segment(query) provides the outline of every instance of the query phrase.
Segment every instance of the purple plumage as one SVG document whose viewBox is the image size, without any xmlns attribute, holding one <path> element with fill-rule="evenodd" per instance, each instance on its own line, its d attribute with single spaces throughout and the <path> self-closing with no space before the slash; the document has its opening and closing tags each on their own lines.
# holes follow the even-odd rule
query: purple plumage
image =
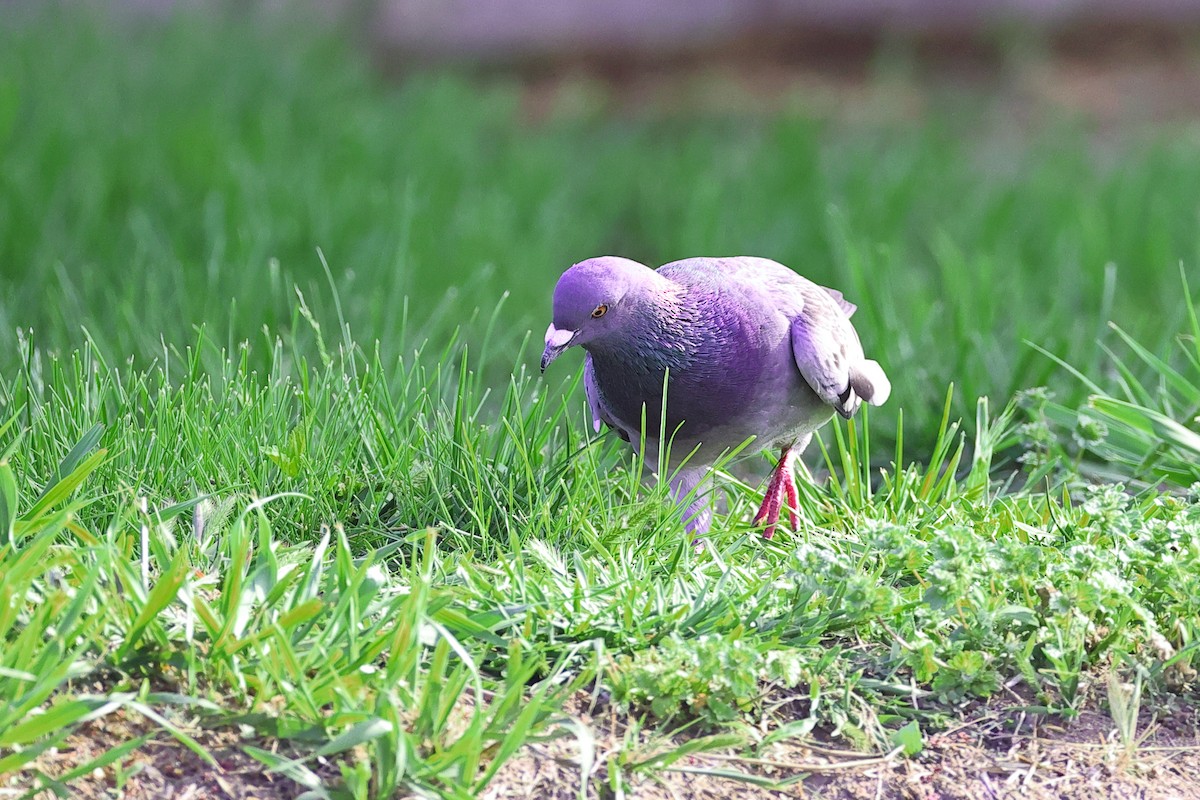
<svg viewBox="0 0 1200 800">
<path fill-rule="evenodd" d="M 658 460 L 662 429 L 671 443 L 668 459 L 673 495 L 681 502 L 694 490 L 720 455 L 755 436 L 751 452 L 777 446 L 782 453 L 755 523 L 766 522 L 769 538 L 785 506 L 795 528 L 796 491 L 792 471 L 794 457 L 835 412 L 850 418 L 862 401 L 877 405 L 886 400 L 891 387 L 880 365 L 866 358 L 849 318 L 855 308 L 836 291 L 820 287 L 778 263 L 760 258 L 696 258 L 670 263 L 656 270 L 623 258 L 601 257 L 577 263 L 562 275 L 553 294 L 553 322 L 547 331 L 542 370 L 569 346 L 585 348 L 585 386 L 596 429 L 606 424 L 637 447 L 645 419 L 646 458 Z M 682 516 L 690 533 L 707 532 L 712 516 L 705 492 L 688 500 Z M 664 381 L 666 386 L 666 420 L 662 420 Z"/>
</svg>

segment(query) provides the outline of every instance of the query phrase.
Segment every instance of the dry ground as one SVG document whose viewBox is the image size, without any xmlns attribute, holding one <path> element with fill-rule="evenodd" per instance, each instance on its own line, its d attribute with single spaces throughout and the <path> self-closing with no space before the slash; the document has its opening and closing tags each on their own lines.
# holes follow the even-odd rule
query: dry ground
<svg viewBox="0 0 1200 800">
<path fill-rule="evenodd" d="M 827 741 L 791 741 L 773 745 L 755 759 L 733 754 L 699 754 L 680 759 L 672 770 L 628 778 L 627 796 L 652 800 L 797 797 L 854 800 L 861 798 L 909 798 L 916 800 L 994 800 L 998 798 L 1052 798 L 1166 800 L 1200 799 L 1200 716 L 1194 706 L 1182 709 L 1166 720 L 1141 719 L 1138 730 L 1139 743 L 1128 750 L 1121 741 L 1109 716 L 1099 709 L 1088 709 L 1072 721 L 1040 719 L 995 702 L 978 707 L 967 719 L 948 730 L 928 737 L 923 751 L 913 759 L 894 754 L 874 757 Z M 490 800 L 525 798 L 564 800 L 579 797 L 580 773 L 567 740 L 546 746 L 531 746 L 506 766 L 486 796 Z M 589 797 L 610 796 L 606 754 L 629 748 L 626 723 L 610 713 L 591 720 L 596 731 L 598 752 L 592 772 Z M 710 773 L 720 770 L 740 772 L 778 782 L 780 788 L 767 788 Z M 669 750 L 673 744 L 641 737 L 643 759 L 658 749 Z"/>
<path fill-rule="evenodd" d="M 522 110 L 533 124 L 555 116 L 594 115 L 599 108 L 610 115 L 635 117 L 713 115 L 755 119 L 791 110 L 849 127 L 921 120 L 937 109 L 955 108 L 955 118 L 971 118 L 992 135 L 1023 137 L 1045 120 L 1075 119 L 1103 137 L 1193 123 L 1200 118 L 1200 58 L 1193 34 L 1132 29 L 1080 35 L 1007 51 L 969 39 L 925 42 L 889 54 L 872 45 L 842 41 L 795 49 L 782 54 L 777 49 L 748 47 L 648 63 L 583 57 L 517 70 L 523 82 Z"/>
<path fill-rule="evenodd" d="M 993 800 L 997 798 L 1157 800 L 1200 798 L 1200 711 L 1193 705 L 1181 707 L 1164 720 L 1142 716 L 1136 746 L 1126 749 L 1111 719 L 1101 708 L 1090 708 L 1071 721 L 1043 718 L 1012 709 L 1013 698 L 979 705 L 949 730 L 926 737 L 925 749 L 915 757 L 865 754 L 819 736 L 777 743 L 752 756 L 731 751 L 687 755 L 664 770 L 638 770 L 628 765 L 674 749 L 687 738 L 665 739 L 640 730 L 610 706 L 597 707 L 582 695 L 572 705 L 571 714 L 588 725 L 595 738 L 595 760 L 589 772 L 587 797 L 617 797 L 608 767 L 621 758 L 624 796 L 649 800 L 794 797 L 851 800 L 862 798 L 903 798 L 917 800 Z M 213 755 L 220 767 L 215 770 L 164 732 L 158 734 L 115 766 L 96 770 L 72 783 L 69 797 L 81 800 L 280 800 L 297 797 L 305 789 L 282 776 L 272 775 L 238 746 L 245 741 L 233 730 L 191 732 Z M 525 748 L 504 767 L 483 795 L 488 800 L 519 798 L 567 800 L 580 797 L 581 776 L 576 741 L 568 737 Z M 120 712 L 90 723 L 68 739 L 66 745 L 40 758 L 35 766 L 47 775 L 60 776 L 106 750 L 152 730 L 143 720 Z M 0 786 L 0 798 L 19 797 L 33 787 L 34 774 L 25 771 Z M 337 778 L 336 764 L 310 761 L 309 766 L 326 779 Z M 742 774 L 776 784 L 771 789 L 717 773 Z M 43 790 L 35 799 L 50 800 L 54 793 Z"/>
<path fill-rule="evenodd" d="M 251 743 L 268 750 L 274 749 L 270 743 L 243 739 L 234 729 L 212 730 L 188 727 L 187 731 L 219 764 L 216 769 L 170 735 L 135 714 L 119 711 L 86 724 L 68 738 L 63 746 L 42 755 L 34 764 L 38 771 L 56 778 L 116 747 L 144 735 L 152 734 L 146 743 L 113 766 L 98 769 L 70 783 L 70 800 L 294 800 L 305 788 L 281 775 L 268 773 L 262 764 L 239 746 Z M 0 776 L 0 799 L 21 797 L 39 784 L 31 770 L 6 779 Z M 336 765 L 323 761 L 306 764 L 325 779 L 338 775 Z M 52 800 L 56 795 L 48 789 L 34 795 L 34 800 Z"/>
</svg>

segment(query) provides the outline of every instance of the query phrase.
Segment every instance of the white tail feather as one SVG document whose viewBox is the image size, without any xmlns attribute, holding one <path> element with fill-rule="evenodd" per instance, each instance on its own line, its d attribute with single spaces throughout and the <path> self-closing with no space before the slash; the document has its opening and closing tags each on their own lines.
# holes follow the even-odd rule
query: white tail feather
<svg viewBox="0 0 1200 800">
<path fill-rule="evenodd" d="M 872 405 L 879 406 L 886 402 L 891 393 L 891 385 L 881 366 L 875 360 L 863 360 L 851 373 L 851 383 L 857 395 Z"/>
</svg>

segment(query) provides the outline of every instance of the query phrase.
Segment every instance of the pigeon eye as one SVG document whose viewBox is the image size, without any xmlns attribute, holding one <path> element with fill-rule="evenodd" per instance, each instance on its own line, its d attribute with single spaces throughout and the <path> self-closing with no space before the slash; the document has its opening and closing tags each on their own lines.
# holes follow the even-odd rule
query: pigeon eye
<svg viewBox="0 0 1200 800">
<path fill-rule="evenodd" d="M 606 314 L 608 310 L 608 306 L 602 303 L 597 306 L 591 313 L 591 317 L 597 319 L 602 317 Z"/>
</svg>

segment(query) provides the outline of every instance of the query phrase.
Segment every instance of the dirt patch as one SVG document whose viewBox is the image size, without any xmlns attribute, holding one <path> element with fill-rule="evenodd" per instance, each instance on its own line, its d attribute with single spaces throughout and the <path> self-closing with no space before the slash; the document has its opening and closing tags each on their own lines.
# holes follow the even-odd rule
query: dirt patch
<svg viewBox="0 0 1200 800">
<path fill-rule="evenodd" d="M 765 119 L 789 111 L 849 126 L 906 123 L 924 119 L 937 109 L 961 108 L 961 98 L 970 98 L 972 113 L 984 123 L 1020 133 L 1038 122 L 1066 118 L 1081 121 L 1098 131 L 1143 130 L 1149 125 L 1190 122 L 1200 117 L 1200 63 L 1193 52 L 1167 51 L 1090 57 L 1068 54 L 1022 60 L 1015 58 L 1001 67 L 937 65 L 886 70 L 867 64 L 831 67 L 756 59 L 697 65 L 663 66 L 615 76 L 583 65 L 525 77 L 521 99 L 524 119 L 536 124 L 548 119 L 593 115 L 598 105 L 618 117 L 734 116 Z"/>
<path fill-rule="evenodd" d="M 0 780 L 0 798 L 19 797 L 46 784 L 39 774 L 56 780 L 126 742 L 148 735 L 152 738 L 112 765 L 96 769 L 69 783 L 71 800 L 167 800 L 294 800 L 305 788 L 279 774 L 269 773 L 264 765 L 243 751 L 242 746 L 251 743 L 270 751 L 272 744 L 244 739 L 235 730 L 190 728 L 186 731 L 217 761 L 216 768 L 184 746 L 180 741 L 137 714 L 120 710 L 84 725 L 67 737 L 63 744 L 39 757 L 30 768 Z M 308 763 L 313 772 L 331 778 L 339 773 L 333 764 Z M 59 797 L 47 788 L 33 796 L 38 800 L 48 800 Z"/>
<path fill-rule="evenodd" d="M 560 118 L 592 118 L 598 110 L 620 118 L 709 116 L 767 120 L 785 111 L 850 127 L 913 123 L 936 113 L 950 114 L 958 125 L 975 121 L 982 133 L 1024 136 L 1048 122 L 1076 121 L 1095 133 L 1142 132 L 1155 126 L 1194 122 L 1200 115 L 1200 62 L 1192 36 L 1183 31 L 1082 31 L 1060 38 L 1015 39 L 1008 43 L 946 37 L 889 40 L 850 35 L 828 41 L 787 39 L 776 43 L 749 41 L 723 50 L 650 61 L 598 56 L 564 57 L 522 69 L 479 72 L 481 79 L 519 77 L 523 117 L 533 124 Z"/>
<path fill-rule="evenodd" d="M 922 753 L 907 759 L 897 752 L 874 754 L 855 751 L 820 734 L 782 741 L 753 752 L 730 748 L 672 756 L 697 741 L 694 735 L 666 737 L 605 705 L 598 707 L 589 696 L 579 695 L 566 708 L 577 725 L 574 734 L 526 746 L 504 766 L 482 796 L 486 800 L 525 798 L 568 800 L 578 797 L 586 780 L 588 797 L 611 798 L 620 795 L 647 800 L 808 797 L 835 800 L 902 798 L 914 800 L 994 800 L 1006 798 L 1105 800 L 1182 800 L 1200 797 L 1200 712 L 1194 704 L 1179 704 L 1159 720 L 1143 714 L 1133 742 L 1126 746 L 1107 713 L 1092 707 L 1070 722 L 1031 714 L 1013 706 L 1013 698 L 979 705 L 948 730 L 928 735 Z M 115 764 L 95 770 L 70 783 L 70 798 L 81 800 L 144 800 L 174 798 L 193 800 L 290 800 L 305 791 L 302 786 L 265 768 L 241 748 L 248 743 L 271 749 L 271 745 L 245 739 L 233 730 L 187 730 L 219 763 L 216 770 L 173 738 L 137 715 L 118 712 L 79 728 L 57 749 L 40 757 L 31 768 L 0 782 L 0 798 L 18 797 L 44 784 L 37 774 L 57 778 L 122 744 L 148 734 L 152 738 Z M 308 762 L 310 768 L 328 782 L 336 783 L 338 770 L 334 763 Z M 580 726 L 591 734 L 590 758 L 581 758 Z M 34 796 L 39 800 L 56 797 L 47 788 Z"/>
<path fill-rule="evenodd" d="M 1182 708 L 1164 723 L 1143 717 L 1134 744 L 1122 742 L 1110 717 L 1098 710 L 1087 710 L 1071 721 L 1048 720 L 994 703 L 980 707 L 958 725 L 927 738 L 923 752 L 910 759 L 894 753 L 873 756 L 816 740 L 780 742 L 751 757 L 733 750 L 685 755 L 665 769 L 640 769 L 636 767 L 679 747 L 686 739 L 664 740 L 647 733 L 610 711 L 593 716 L 578 708 L 575 716 L 595 732 L 595 755 L 588 773 L 589 796 L 613 797 L 619 788 L 628 796 L 649 800 L 807 797 L 841 800 L 864 798 L 911 798 L 915 800 L 992 800 L 999 798 L 1059 799 L 1174 800 L 1200 797 L 1200 720 L 1194 707 Z M 581 777 L 578 743 L 567 739 L 527 747 L 505 766 L 484 796 L 489 799 L 540 798 L 555 800 L 580 797 Z M 623 764 L 619 781 L 609 772 L 617 762 Z M 756 785 L 751 781 L 770 782 L 776 786 Z"/>
</svg>

